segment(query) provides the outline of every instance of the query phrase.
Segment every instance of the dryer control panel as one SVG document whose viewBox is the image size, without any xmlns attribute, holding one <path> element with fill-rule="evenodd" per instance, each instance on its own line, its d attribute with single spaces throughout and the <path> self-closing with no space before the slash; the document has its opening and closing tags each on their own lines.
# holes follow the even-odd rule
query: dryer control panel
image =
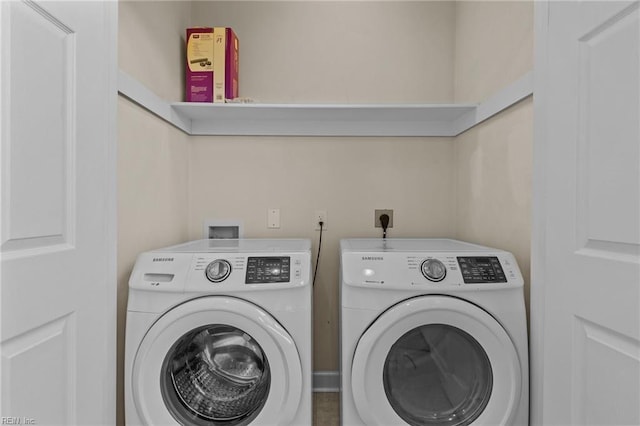
<svg viewBox="0 0 640 426">
<path fill-rule="evenodd" d="M 470 291 L 477 287 L 488 288 L 523 286 L 523 280 L 514 257 L 511 253 L 495 251 L 490 253 L 475 252 L 461 253 L 439 253 L 435 252 L 415 253 L 382 252 L 377 254 L 351 252 L 342 254 L 342 281 L 348 285 L 386 289 L 397 289 L 401 288 L 412 289 L 423 288 L 441 289 L 445 287 L 457 287 Z"/>
</svg>

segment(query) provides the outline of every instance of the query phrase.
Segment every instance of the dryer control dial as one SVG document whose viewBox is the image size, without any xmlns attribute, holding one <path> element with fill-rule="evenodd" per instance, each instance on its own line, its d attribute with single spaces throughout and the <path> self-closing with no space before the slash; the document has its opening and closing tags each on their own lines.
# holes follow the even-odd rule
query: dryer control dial
<svg viewBox="0 0 640 426">
<path fill-rule="evenodd" d="M 440 260 L 436 259 L 428 259 L 423 261 L 421 265 L 421 271 L 424 277 L 433 282 L 437 282 L 441 281 L 445 278 L 446 274 L 446 268 L 444 264 Z"/>
<path fill-rule="evenodd" d="M 231 271 L 231 266 L 229 262 L 225 260 L 221 259 L 216 259 L 208 264 L 205 271 L 206 278 L 210 281 L 214 283 L 218 283 L 223 281 L 230 275 Z"/>
</svg>

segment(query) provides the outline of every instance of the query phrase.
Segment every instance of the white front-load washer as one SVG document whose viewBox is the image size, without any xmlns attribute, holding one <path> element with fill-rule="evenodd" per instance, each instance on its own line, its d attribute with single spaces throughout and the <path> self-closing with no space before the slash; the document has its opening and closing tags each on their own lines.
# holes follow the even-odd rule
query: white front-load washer
<svg viewBox="0 0 640 426">
<path fill-rule="evenodd" d="M 310 240 L 261 239 L 213 240 L 196 241 L 140 254 L 130 277 L 126 330 L 125 367 L 125 415 L 127 425 L 310 425 L 312 420 L 312 316 L 310 270 Z"/>
<path fill-rule="evenodd" d="M 529 396 L 527 332 L 522 277 L 515 259 L 510 253 L 459 241 L 443 239 L 347 239 L 341 241 L 341 424 L 351 426 L 440 425 L 527 425 Z"/>
</svg>

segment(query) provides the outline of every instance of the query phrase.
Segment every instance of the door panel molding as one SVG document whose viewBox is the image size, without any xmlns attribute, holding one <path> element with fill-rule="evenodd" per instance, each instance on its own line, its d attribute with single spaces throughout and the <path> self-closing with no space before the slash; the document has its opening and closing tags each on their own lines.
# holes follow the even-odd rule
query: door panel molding
<svg viewBox="0 0 640 426">
<path fill-rule="evenodd" d="M 49 419 L 56 424 L 76 424 L 75 408 L 76 392 L 75 370 L 77 349 L 76 320 L 75 313 L 70 313 L 62 317 L 13 337 L 2 343 L 1 350 L 2 370 L 3 374 L 2 391 L 3 398 L 2 405 L 3 409 L 21 418 L 30 418 L 37 422 L 37 419 Z M 35 368 L 38 372 L 40 381 L 36 384 L 30 379 Z M 23 401 L 39 401 L 35 411 L 33 406 L 24 406 Z M 58 388 L 61 382 L 66 384 L 62 389 Z"/>
<path fill-rule="evenodd" d="M 639 105 L 628 92 L 640 92 L 639 80 L 633 77 L 640 74 L 640 54 L 635 48 L 640 32 L 639 3 L 633 3 L 592 28 L 582 28 L 587 33 L 578 39 L 578 83 L 577 176 L 577 248 L 583 247 L 591 241 L 602 241 L 612 248 L 615 242 L 622 245 L 612 251 L 630 254 L 626 245 L 632 244 L 640 251 L 640 183 L 637 177 L 640 172 L 640 145 L 631 143 L 640 139 L 640 129 L 638 125 Z"/>
<path fill-rule="evenodd" d="M 637 409 L 637 401 L 633 399 L 633 393 L 621 393 L 616 395 L 615 402 L 611 403 L 608 395 L 600 395 L 599 392 L 606 392 L 620 387 L 624 384 L 626 389 L 630 386 L 640 387 L 640 383 L 637 380 L 640 375 L 640 341 L 630 338 L 611 329 L 601 326 L 586 319 L 576 316 L 574 322 L 573 348 L 576 362 L 572 364 L 572 380 L 575 391 L 572 401 L 572 418 L 573 424 L 581 425 L 588 424 L 610 424 L 611 418 L 602 418 L 600 413 L 609 411 L 625 418 L 616 417 L 616 424 L 640 424 L 640 413 Z M 591 410 L 592 401 L 611 404 L 608 409 Z M 617 359 L 616 363 L 605 363 L 601 361 L 612 358 Z"/>
<path fill-rule="evenodd" d="M 6 59 L 2 63 L 3 122 L 4 126 L 2 149 L 3 166 L 2 173 L 3 194 L 2 207 L 2 251 L 5 258 L 16 258 L 67 250 L 75 245 L 76 192 L 75 188 L 76 172 L 76 36 L 72 29 L 34 2 L 12 2 L 3 15 L 3 24 L 6 28 L 2 38 L 2 52 Z M 20 168 L 11 166 L 20 163 Z"/>
</svg>

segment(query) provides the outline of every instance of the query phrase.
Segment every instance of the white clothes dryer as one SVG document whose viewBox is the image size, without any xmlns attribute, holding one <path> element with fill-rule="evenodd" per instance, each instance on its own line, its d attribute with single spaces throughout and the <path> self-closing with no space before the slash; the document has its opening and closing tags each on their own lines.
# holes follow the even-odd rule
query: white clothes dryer
<svg viewBox="0 0 640 426">
<path fill-rule="evenodd" d="M 529 396 L 527 331 L 522 277 L 515 259 L 510 253 L 459 241 L 442 239 L 347 239 L 341 241 L 341 424 L 351 426 L 431 425 L 448 426 L 528 425 Z"/>
<path fill-rule="evenodd" d="M 140 254 L 130 278 L 126 336 L 125 377 L 125 415 L 127 425 L 225 425 L 310 425 L 312 420 L 312 318 L 309 240 L 201 240 Z"/>
</svg>

